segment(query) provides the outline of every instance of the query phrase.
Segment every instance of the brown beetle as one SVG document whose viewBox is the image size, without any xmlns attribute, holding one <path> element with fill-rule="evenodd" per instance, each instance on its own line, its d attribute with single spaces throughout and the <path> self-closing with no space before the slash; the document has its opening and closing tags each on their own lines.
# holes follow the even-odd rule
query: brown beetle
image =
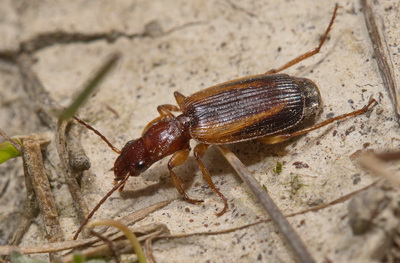
<svg viewBox="0 0 400 263">
<path fill-rule="evenodd" d="M 277 69 L 271 70 L 266 73 L 229 81 L 197 92 L 187 97 L 178 92 L 173 93 L 178 105 L 160 105 L 157 109 L 160 115 L 146 126 L 140 138 L 127 142 L 120 152 L 114 147 L 102 136 L 113 149 L 120 154 L 116 160 L 114 166 L 115 181 L 122 181 L 112 189 L 93 210 L 88 219 L 114 190 L 122 187 L 129 176 L 137 176 L 146 170 L 155 162 L 167 156 L 172 155 L 168 167 L 174 185 L 185 200 L 191 203 L 198 203 L 203 201 L 189 198 L 185 192 L 180 180 L 172 169 L 183 164 L 186 160 L 190 151 L 189 140 L 194 139 L 199 143 L 194 149 L 194 156 L 201 170 L 205 180 L 211 188 L 224 201 L 224 208 L 217 215 L 219 216 L 226 212 L 228 206 L 226 198 L 213 183 L 210 175 L 201 159 L 210 145 L 217 144 L 229 144 L 257 139 L 268 144 L 275 144 L 312 131 L 340 119 L 365 113 L 374 102 L 373 98 L 366 107 L 353 112 L 332 118 L 311 126 L 304 126 L 318 115 L 321 109 L 321 98 L 318 88 L 314 82 L 308 79 L 293 77 L 286 74 L 275 74 L 319 52 L 326 39 L 331 28 L 337 12 L 338 6 L 336 5 L 328 27 L 320 42 L 318 47 L 294 59 Z M 171 112 L 183 112 L 177 117 Z M 75 239 L 83 226 L 86 220 L 76 234 Z M 84 124 L 98 134 L 96 130 Z"/>
</svg>

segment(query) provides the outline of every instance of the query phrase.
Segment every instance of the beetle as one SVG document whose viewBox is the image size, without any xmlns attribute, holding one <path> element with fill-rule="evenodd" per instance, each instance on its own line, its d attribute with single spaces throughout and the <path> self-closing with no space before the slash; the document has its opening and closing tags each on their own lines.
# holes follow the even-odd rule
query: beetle
<svg viewBox="0 0 400 263">
<path fill-rule="evenodd" d="M 189 96 L 185 96 L 178 92 L 173 93 L 178 106 L 168 104 L 157 106 L 160 116 L 151 121 L 144 129 L 140 138 L 128 141 L 120 152 L 93 128 L 76 117 L 78 121 L 101 136 L 113 150 L 120 154 L 114 164 L 115 183 L 119 182 L 96 206 L 88 217 L 88 220 L 102 203 L 117 189 L 121 190 L 129 176 L 138 176 L 159 160 L 172 155 L 168 163 L 168 169 L 174 185 L 185 201 L 197 204 L 203 201 L 190 198 L 186 193 L 178 176 L 174 173 L 173 169 L 181 165 L 187 160 L 190 150 L 189 140 L 193 139 L 199 143 L 194 148 L 194 157 L 202 172 L 203 177 L 210 187 L 224 201 L 224 208 L 216 214 L 220 216 L 226 212 L 228 205 L 225 197 L 214 184 L 209 173 L 201 159 L 210 145 L 229 144 L 253 140 L 258 140 L 267 144 L 275 144 L 309 132 L 341 119 L 365 113 L 376 101 L 372 98 L 367 105 L 361 109 L 346 114 L 331 118 L 313 125 L 307 124 L 318 116 L 322 108 L 321 96 L 317 86 L 312 80 L 278 73 L 294 65 L 305 59 L 317 54 L 324 43 L 332 27 L 338 9 L 336 5 L 328 27 L 321 39 L 318 47 L 297 57 L 280 67 L 258 75 L 250 76 L 222 83 L 197 92 Z M 76 234 L 76 238 L 87 219 Z M 181 112 L 177 117 L 173 112 Z"/>
</svg>

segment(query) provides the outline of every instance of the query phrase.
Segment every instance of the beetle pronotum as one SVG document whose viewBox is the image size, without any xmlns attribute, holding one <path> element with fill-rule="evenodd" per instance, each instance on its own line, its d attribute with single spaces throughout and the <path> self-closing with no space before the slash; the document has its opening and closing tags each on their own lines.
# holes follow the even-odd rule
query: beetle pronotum
<svg viewBox="0 0 400 263">
<path fill-rule="evenodd" d="M 173 93 L 178 106 L 166 104 L 157 107 L 160 116 L 151 121 L 145 128 L 140 138 L 127 142 L 120 152 L 103 136 L 96 130 L 77 118 L 75 119 L 102 137 L 113 150 L 119 154 L 114 165 L 115 182 L 120 181 L 99 203 L 92 211 L 76 233 L 75 239 L 87 221 L 107 198 L 117 189 L 121 189 L 129 176 L 137 176 L 146 170 L 155 162 L 167 156 L 172 155 L 168 163 L 168 168 L 174 185 L 185 200 L 191 203 L 199 203 L 203 200 L 196 200 L 189 197 L 183 188 L 180 180 L 172 170 L 176 167 L 182 165 L 186 160 L 190 151 L 189 141 L 194 138 L 198 143 L 194 150 L 194 157 L 200 168 L 204 178 L 210 187 L 224 202 L 224 208 L 216 214 L 219 216 L 226 212 L 228 205 L 225 197 L 214 184 L 209 173 L 201 159 L 210 145 L 217 144 L 229 144 L 256 139 L 267 144 L 275 144 L 306 133 L 322 127 L 340 119 L 365 113 L 376 102 L 373 98 L 364 108 L 342 115 L 328 119 L 322 122 L 307 127 L 303 126 L 318 115 L 321 110 L 321 99 L 319 90 L 315 83 L 309 79 L 293 77 L 286 74 L 276 74 L 318 53 L 325 42 L 336 16 L 338 5 L 336 5 L 330 22 L 318 46 L 312 50 L 301 55 L 278 68 L 259 75 L 255 75 L 234 80 L 213 86 L 195 93 L 187 97 L 178 92 Z M 182 112 L 177 117 L 171 112 Z"/>
</svg>

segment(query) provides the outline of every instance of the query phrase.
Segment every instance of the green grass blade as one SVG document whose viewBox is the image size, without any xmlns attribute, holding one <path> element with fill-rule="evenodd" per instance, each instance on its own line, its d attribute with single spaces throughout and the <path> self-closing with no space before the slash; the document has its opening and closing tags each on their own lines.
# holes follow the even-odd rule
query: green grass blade
<svg viewBox="0 0 400 263">
<path fill-rule="evenodd" d="M 74 116 L 77 111 L 85 102 L 95 89 L 100 84 L 115 65 L 118 60 L 119 60 L 120 56 L 119 54 L 112 54 L 107 60 L 100 68 L 92 79 L 89 80 L 81 92 L 73 102 L 64 110 L 59 114 L 59 119 L 64 120 L 68 119 Z"/>
<path fill-rule="evenodd" d="M 21 154 L 9 141 L 5 141 L 1 143 L 0 144 L 0 164 L 1 164 L 10 159 L 20 156 Z M 18 144 L 21 144 L 18 140 L 14 139 Z"/>
</svg>

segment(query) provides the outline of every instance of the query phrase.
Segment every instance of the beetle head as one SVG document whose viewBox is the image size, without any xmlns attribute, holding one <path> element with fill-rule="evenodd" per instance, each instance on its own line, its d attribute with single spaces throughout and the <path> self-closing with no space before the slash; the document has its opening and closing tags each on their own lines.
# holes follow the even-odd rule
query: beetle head
<svg viewBox="0 0 400 263">
<path fill-rule="evenodd" d="M 115 177 L 114 181 L 119 181 L 125 178 L 128 174 L 131 176 L 138 176 L 149 168 L 153 163 L 150 158 L 150 154 L 146 147 L 142 138 L 134 140 L 132 140 L 126 143 L 126 144 L 121 151 L 121 153 L 116 160 L 114 164 L 114 169 L 113 167 Z"/>
</svg>

